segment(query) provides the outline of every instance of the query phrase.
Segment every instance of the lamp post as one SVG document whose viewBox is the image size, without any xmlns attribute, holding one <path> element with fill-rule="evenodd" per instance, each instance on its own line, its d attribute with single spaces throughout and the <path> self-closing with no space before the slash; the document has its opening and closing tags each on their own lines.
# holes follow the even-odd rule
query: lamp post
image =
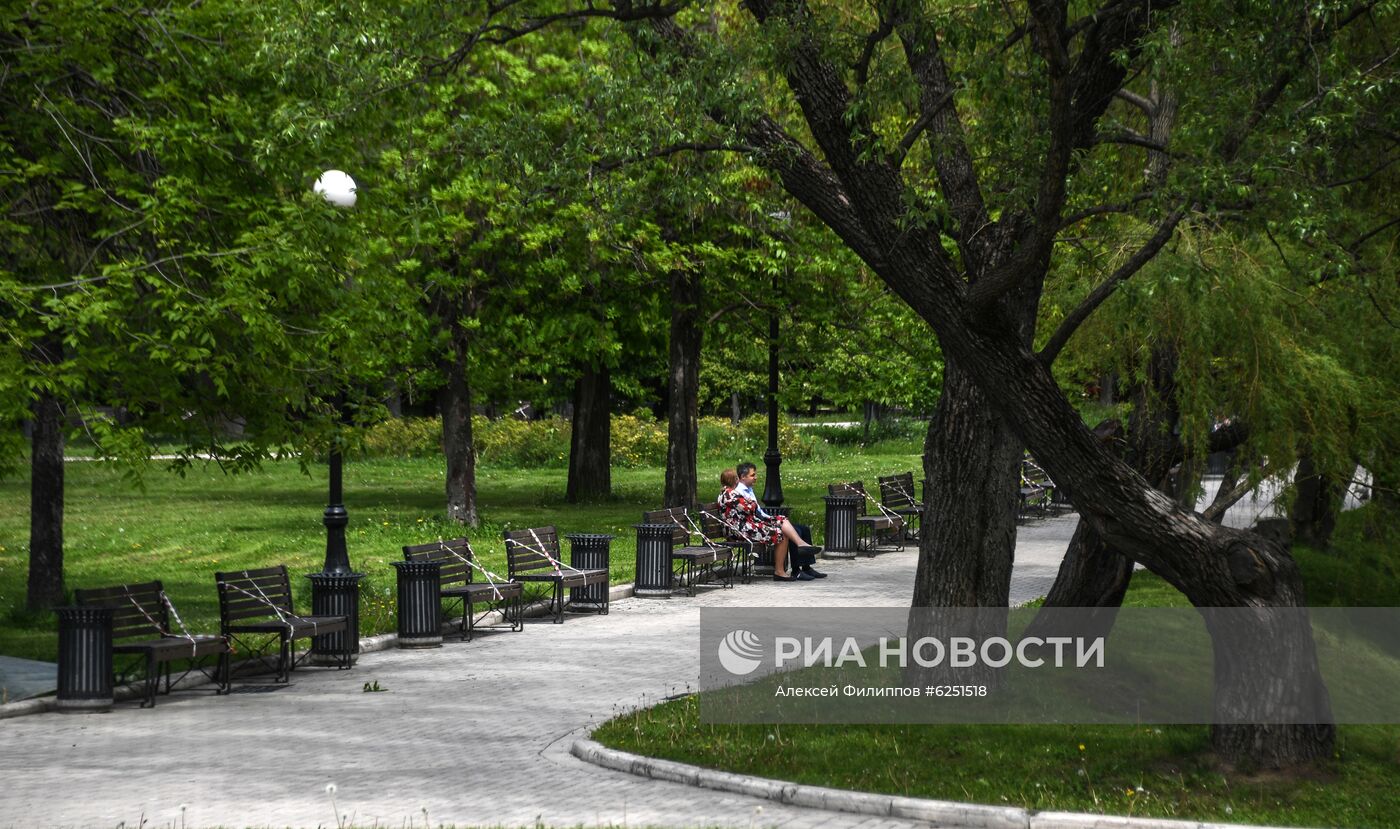
<svg viewBox="0 0 1400 829">
<path fill-rule="evenodd" d="M 342 615 L 348 617 L 349 625 L 345 632 L 315 637 L 312 661 L 322 665 L 338 662 L 343 649 L 341 637 L 349 637 L 352 651 L 358 653 L 359 582 L 365 575 L 353 572 L 349 562 L 345 533 L 348 522 L 348 513 L 343 503 L 343 458 L 338 442 L 332 445 L 328 457 L 329 476 L 328 502 L 322 517 L 327 531 L 325 556 L 322 572 L 307 575 L 312 585 L 312 612 L 316 615 Z M 340 170 L 328 170 L 319 177 L 313 189 L 330 204 L 343 210 L 353 207 L 357 199 L 356 184 L 350 176 Z"/>
<path fill-rule="evenodd" d="M 783 505 L 784 498 L 780 474 L 782 458 L 778 445 L 778 339 L 779 335 L 778 308 L 775 304 L 770 308 L 768 346 L 768 388 L 767 397 L 768 419 L 768 445 L 763 457 L 765 464 L 764 489 L 762 500 L 765 506 L 776 509 Z M 777 211 L 768 215 L 786 225 L 792 220 L 789 211 Z M 777 298 L 779 287 L 778 275 L 775 271 L 772 277 L 773 297 Z"/>
</svg>

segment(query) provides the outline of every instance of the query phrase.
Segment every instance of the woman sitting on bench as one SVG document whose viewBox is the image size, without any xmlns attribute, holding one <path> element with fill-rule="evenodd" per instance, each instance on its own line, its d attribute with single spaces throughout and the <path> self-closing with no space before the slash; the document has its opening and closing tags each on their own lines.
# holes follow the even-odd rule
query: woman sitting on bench
<svg viewBox="0 0 1400 829">
<path fill-rule="evenodd" d="M 782 516 L 770 516 L 764 513 L 753 494 L 752 487 L 757 478 L 755 464 L 742 462 L 736 469 L 726 469 L 720 476 L 723 489 L 718 499 L 724 522 L 732 531 L 753 543 L 765 543 L 774 545 L 774 580 L 784 582 L 813 580 L 824 576 L 815 573 L 811 567 L 820 548 L 808 545 L 791 521 Z M 788 550 L 790 546 L 794 549 L 794 560 L 802 562 L 800 571 L 792 576 L 787 573 Z"/>
</svg>

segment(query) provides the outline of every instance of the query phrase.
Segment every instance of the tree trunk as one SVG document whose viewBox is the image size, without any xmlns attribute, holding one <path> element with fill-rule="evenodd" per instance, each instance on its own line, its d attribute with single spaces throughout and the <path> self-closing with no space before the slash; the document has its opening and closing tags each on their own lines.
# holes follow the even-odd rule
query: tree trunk
<svg viewBox="0 0 1400 829">
<path fill-rule="evenodd" d="M 1020 443 L 991 408 L 987 400 L 955 362 L 946 363 L 944 388 L 928 429 L 924 455 L 924 475 L 927 481 L 924 528 L 921 534 L 919 563 L 913 602 L 914 607 L 1007 607 L 1016 534 L 1017 483 L 1022 452 Z"/>
<path fill-rule="evenodd" d="M 1000 325 L 1000 332 L 948 319 L 947 303 L 928 303 L 916 292 L 906 291 L 914 308 L 937 326 L 946 356 L 961 363 L 1059 485 L 1066 487 L 1076 508 L 1106 541 L 1177 586 L 1197 607 L 1305 607 L 1303 587 L 1296 563 L 1284 550 L 1253 533 L 1213 524 L 1179 507 L 1098 442 L 1066 400 L 1046 366 Z M 1228 763 L 1246 761 L 1242 746 L 1270 765 L 1284 766 L 1304 763 L 1330 754 L 1335 728 L 1329 724 L 1283 726 L 1232 723 L 1222 708 L 1237 697 L 1255 693 L 1257 702 L 1285 709 L 1299 683 L 1309 695 L 1326 695 L 1317 664 L 1315 644 L 1306 628 L 1275 635 L 1257 625 L 1242 625 L 1256 635 L 1259 675 L 1243 670 L 1217 675 L 1217 711 L 1222 713 L 1213 731 L 1215 748 Z M 1280 683 L 1269 666 L 1292 666 L 1291 682 Z M 1221 631 L 1211 630 L 1217 652 L 1224 652 Z M 892 281 L 901 290 L 907 283 Z"/>
<path fill-rule="evenodd" d="M 985 397 L 952 359 L 945 364 L 944 386 L 926 437 L 923 472 L 927 482 L 909 638 L 1004 634 L 1006 618 L 982 614 L 976 616 L 920 614 L 917 608 L 1007 608 L 1016 536 L 1017 484 L 1022 453 L 1021 444 L 996 414 Z M 910 681 L 917 684 L 942 683 L 997 685 L 999 671 L 980 664 L 967 670 L 909 668 Z M 963 629 L 959 626 L 977 619 L 979 630 Z"/>
<path fill-rule="evenodd" d="M 572 431 L 566 497 L 569 503 L 603 499 L 610 497 L 610 373 L 606 366 L 596 368 L 589 365 L 576 380 L 573 399 Z"/>
<path fill-rule="evenodd" d="M 1118 551 L 1108 546 L 1089 523 L 1081 520 L 1077 525 L 1058 572 L 1056 580 L 1046 598 L 1045 607 L 1075 607 L 1116 609 L 1120 606 L 1131 580 L 1134 563 Z M 1105 630 L 1111 629 L 1113 613 L 1103 616 L 1107 623 Z"/>
<path fill-rule="evenodd" d="M 439 393 L 439 404 L 442 420 L 442 437 L 446 466 L 446 492 L 448 516 L 450 520 L 475 528 L 480 525 L 475 482 L 475 461 L 472 428 L 472 401 L 467 369 L 469 337 L 459 318 L 450 323 L 451 357 L 444 367 L 448 383 Z"/>
<path fill-rule="evenodd" d="M 1330 540 L 1337 521 L 1337 515 L 1345 488 L 1316 466 L 1310 452 L 1305 451 L 1300 457 L 1294 481 L 1296 493 L 1290 518 L 1294 541 L 1321 550 L 1330 549 Z"/>
<path fill-rule="evenodd" d="M 58 400 L 50 393 L 44 391 L 32 405 L 34 417 L 31 444 L 31 478 L 30 541 L 27 606 L 30 610 L 41 610 L 59 606 L 64 599 L 63 554 L 64 473 L 64 415 Z"/>
<path fill-rule="evenodd" d="M 1134 384 L 1128 393 L 1133 405 L 1125 441 L 1118 420 L 1104 421 L 1093 431 L 1102 444 L 1125 452 L 1129 466 L 1159 487 L 1166 484 L 1171 468 L 1185 453 L 1175 432 L 1180 411 L 1174 398 L 1176 358 L 1174 348 L 1160 346 L 1153 351 L 1149 362 L 1146 382 Z M 1094 619 L 1105 633 L 1110 629 L 1131 580 L 1135 563 L 1120 551 L 1107 544 L 1091 525 L 1080 520 L 1044 606 L 1048 608 L 1069 607 L 1091 607 L 1109 609 Z"/>
<path fill-rule="evenodd" d="M 700 273 L 679 269 L 671 272 L 671 314 L 668 395 L 668 440 L 665 479 L 664 507 L 700 504 L 697 478 L 699 373 L 703 334 L 699 321 L 702 297 Z"/>
</svg>

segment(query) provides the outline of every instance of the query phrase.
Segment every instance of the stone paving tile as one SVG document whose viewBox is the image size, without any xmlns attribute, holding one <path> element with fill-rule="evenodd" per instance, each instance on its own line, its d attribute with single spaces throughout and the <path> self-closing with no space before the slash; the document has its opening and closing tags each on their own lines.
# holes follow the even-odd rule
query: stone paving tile
<svg viewBox="0 0 1400 829">
<path fill-rule="evenodd" d="M 906 606 L 918 554 L 913 549 L 818 565 L 833 576 L 825 581 L 785 584 L 766 581 L 665 600 L 629 599 L 615 603 L 609 616 L 569 616 L 563 626 L 532 620 L 521 633 L 497 632 L 435 650 L 367 652 L 352 671 L 303 668 L 285 690 L 216 697 L 209 691 L 189 691 L 161 698 L 153 711 L 125 703 L 102 715 L 41 714 L 0 721 L 0 827 L 37 826 L 247 826 L 333 826 L 339 821 L 325 788 L 334 783 L 339 819 L 352 818 L 356 827 L 422 825 L 424 807 L 433 825 L 690 826 L 895 829 L 911 822 L 809 809 L 637 777 L 589 765 L 567 754 L 572 739 L 624 710 L 653 703 L 694 686 L 698 673 L 697 633 L 700 607 L 775 606 Z M 1049 585 L 1075 520 L 1061 517 L 1024 528 L 1013 580 L 1013 604 L 1029 600 Z M 364 683 L 378 681 L 385 693 L 363 693 Z"/>
</svg>

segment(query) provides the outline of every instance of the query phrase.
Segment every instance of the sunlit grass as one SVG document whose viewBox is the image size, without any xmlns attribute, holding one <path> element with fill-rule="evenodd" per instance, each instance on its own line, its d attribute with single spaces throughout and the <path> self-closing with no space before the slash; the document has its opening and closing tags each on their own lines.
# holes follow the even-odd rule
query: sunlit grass
<svg viewBox="0 0 1400 829">
<path fill-rule="evenodd" d="M 168 473 L 156 462 L 143 475 L 143 488 L 135 487 L 112 467 L 85 462 L 66 465 L 65 570 L 68 589 L 160 579 L 191 630 L 214 630 L 218 621 L 213 572 L 288 564 L 299 608 L 309 608 L 309 582 L 299 575 L 321 569 L 326 533 L 321 521 L 326 495 L 325 467 L 312 464 L 305 475 L 295 462 L 270 463 L 252 474 L 227 475 L 212 466 L 194 468 L 183 478 Z M 400 547 L 463 534 L 462 528 L 445 520 L 445 472 L 441 459 L 350 460 L 345 467 L 345 498 L 350 517 L 347 541 L 353 567 L 362 573 L 361 632 L 366 635 L 394 630 L 394 572 L 388 563 L 401 559 Z M 565 504 L 566 470 L 483 467 L 478 473 L 478 494 L 483 526 L 467 533 L 487 569 L 505 574 L 502 529 L 554 524 L 563 532 L 612 533 L 611 572 L 614 584 L 633 581 L 635 570 L 635 526 L 643 511 L 661 506 L 665 475 L 661 468 L 612 470 L 613 498 L 590 504 Z M 55 619 L 51 613 L 30 614 L 23 610 L 28 566 L 29 487 L 27 478 L 0 481 L 0 654 L 50 660 L 56 657 Z M 916 455 L 836 452 L 832 460 L 819 463 L 784 462 L 782 469 L 786 501 L 819 530 L 827 483 L 919 468 Z M 721 464 L 711 463 L 699 469 L 701 493 L 717 493 Z"/>
</svg>

